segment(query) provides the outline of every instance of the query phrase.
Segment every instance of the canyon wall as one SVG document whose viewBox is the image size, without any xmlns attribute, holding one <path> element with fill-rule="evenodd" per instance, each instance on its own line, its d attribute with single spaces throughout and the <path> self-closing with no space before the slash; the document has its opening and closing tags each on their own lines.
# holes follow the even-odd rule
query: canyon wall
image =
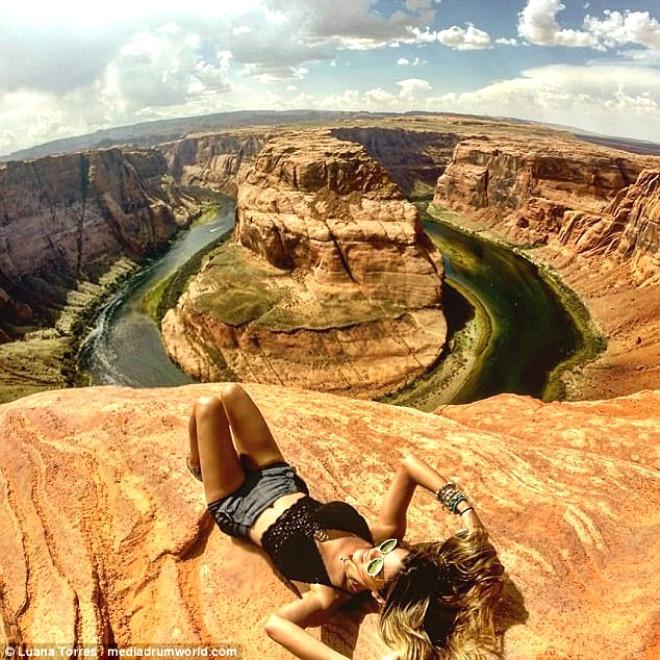
<svg viewBox="0 0 660 660">
<path fill-rule="evenodd" d="M 585 303 L 599 332 L 607 339 L 607 349 L 592 362 L 564 375 L 569 398 L 600 398 L 627 394 L 643 388 L 660 388 L 660 261 L 658 227 L 660 220 L 660 157 L 642 156 L 587 144 L 568 136 L 551 141 L 542 137 L 531 143 L 510 138 L 493 140 L 468 139 L 457 146 L 452 161 L 438 181 L 433 202 L 436 209 L 449 208 L 461 212 L 461 217 L 446 215 L 445 219 L 474 230 L 489 229 L 493 234 L 526 249 L 526 256 L 555 272 Z"/>
<path fill-rule="evenodd" d="M 357 126 L 331 129 L 330 133 L 339 139 L 362 144 L 368 154 L 382 165 L 408 198 L 419 190 L 419 183 L 423 184 L 423 192 L 428 192 L 451 161 L 453 151 L 460 138 L 456 133 L 398 128 Z"/>
<path fill-rule="evenodd" d="M 199 207 L 196 200 L 180 193 L 167 171 L 166 161 L 158 151 L 125 151 L 111 149 L 35 160 L 9 162 L 0 166 L 0 300 L 6 301 L 1 311 L 3 319 L 11 324 L 53 323 L 58 305 L 65 303 L 68 290 L 74 288 L 77 281 L 95 281 L 120 258 L 139 259 L 163 246 Z"/>
<path fill-rule="evenodd" d="M 447 329 L 441 307 L 442 259 L 422 230 L 416 208 L 404 200 L 401 190 L 360 145 L 332 138 L 325 130 L 286 133 L 267 142 L 238 183 L 237 220 L 233 243 L 213 254 L 178 303 L 163 319 L 163 340 L 170 355 L 185 371 L 203 380 L 217 380 L 227 375 L 226 366 L 241 380 L 289 384 L 345 393 L 358 397 L 377 396 L 405 385 L 427 369 L 441 354 Z"/>
<path fill-rule="evenodd" d="M 401 459 L 410 451 L 461 484 L 478 510 L 505 567 L 506 587 L 496 621 L 506 658 L 530 660 L 548 658 L 657 658 L 660 651 L 659 623 L 660 558 L 658 458 L 660 443 L 660 393 L 649 391 L 610 401 L 544 404 L 527 397 L 503 395 L 468 405 L 443 407 L 435 414 L 308 391 L 249 383 L 244 386 L 263 413 L 286 459 L 295 465 L 316 499 L 348 501 L 373 524 Z M 41 393 L 0 407 L 2 489 L 0 497 L 0 646 L 41 642 L 125 648 L 134 644 L 224 644 L 239 647 L 244 658 L 286 659 L 290 654 L 268 638 L 263 629 L 269 615 L 296 597 L 291 587 L 276 576 L 266 555 L 254 545 L 222 535 L 206 511 L 203 488 L 186 470 L 188 418 L 196 397 L 218 395 L 221 385 L 152 389 L 106 387 Z M 377 633 L 377 613 L 363 596 L 336 613 L 328 625 L 308 631 L 354 660 L 381 658 L 388 652 Z M 459 529 L 459 520 L 441 509 L 430 493 L 418 487 L 408 511 L 407 541 L 441 540 Z"/>
<path fill-rule="evenodd" d="M 660 159 L 650 156 L 638 156 L 581 142 L 566 136 L 552 140 L 540 138 L 532 143 L 513 138 L 486 139 L 472 138 L 461 141 L 455 149 L 451 162 L 437 182 L 433 203 L 462 211 L 503 233 L 516 243 L 545 244 L 559 236 L 564 243 L 570 242 L 579 250 L 581 241 L 585 241 L 585 232 L 593 233 L 593 225 L 598 224 L 608 215 L 607 206 L 620 192 L 634 184 L 644 169 L 658 167 Z M 576 221 L 580 224 L 578 231 L 566 230 L 567 225 L 575 226 Z M 620 225 L 614 222 L 610 228 L 615 232 Z M 605 239 L 602 235 L 599 240 L 601 245 Z M 631 189 L 632 195 L 639 189 Z"/>
<path fill-rule="evenodd" d="M 183 186 L 209 189 L 234 197 L 237 193 L 237 183 L 241 169 L 249 167 L 267 139 L 272 133 L 272 129 L 256 130 L 247 129 L 205 134 L 191 134 L 178 141 L 159 145 L 159 149 L 164 153 L 172 176 Z"/>
</svg>

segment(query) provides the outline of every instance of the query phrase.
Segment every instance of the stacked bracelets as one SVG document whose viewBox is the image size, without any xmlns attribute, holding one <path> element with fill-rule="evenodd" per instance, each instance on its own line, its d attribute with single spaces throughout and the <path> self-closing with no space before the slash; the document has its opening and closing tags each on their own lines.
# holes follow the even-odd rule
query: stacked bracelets
<svg viewBox="0 0 660 660">
<path fill-rule="evenodd" d="M 466 495 L 463 492 L 459 490 L 457 484 L 452 482 L 448 482 L 435 493 L 436 499 L 441 502 L 446 509 L 452 513 L 459 514 L 458 505 L 463 501 L 468 502 Z M 473 508 L 469 506 L 459 513 L 462 514 Z"/>
</svg>

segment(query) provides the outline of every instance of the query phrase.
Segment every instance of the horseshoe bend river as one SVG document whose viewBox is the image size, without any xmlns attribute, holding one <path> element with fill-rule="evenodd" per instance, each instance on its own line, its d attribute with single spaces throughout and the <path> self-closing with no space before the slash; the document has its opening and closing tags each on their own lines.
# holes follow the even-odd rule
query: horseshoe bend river
<svg viewBox="0 0 660 660">
<path fill-rule="evenodd" d="M 530 261 L 505 246 L 459 230 L 448 222 L 431 218 L 420 205 L 424 229 L 443 254 L 446 274 L 443 298 L 449 329 L 447 347 L 434 367 L 397 394 L 383 397 L 381 401 L 431 410 L 444 403 L 465 403 L 503 392 L 526 394 L 539 398 L 561 398 L 560 366 L 585 351 L 586 340 L 572 313 L 565 306 L 566 296 Z M 196 382 L 170 361 L 161 343 L 159 328 L 149 313 L 147 301 L 154 290 L 186 266 L 200 262 L 200 256 L 225 240 L 234 228 L 234 202 L 226 198 L 211 218 L 179 233 L 166 253 L 149 264 L 132 277 L 101 306 L 79 352 L 79 369 L 83 380 L 90 385 L 112 384 L 139 387 L 174 386 Z"/>
</svg>

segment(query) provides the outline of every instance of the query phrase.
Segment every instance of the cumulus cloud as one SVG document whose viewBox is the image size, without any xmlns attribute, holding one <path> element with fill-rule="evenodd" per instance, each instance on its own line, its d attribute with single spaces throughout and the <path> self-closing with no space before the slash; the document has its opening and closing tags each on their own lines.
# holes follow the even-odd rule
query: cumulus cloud
<svg viewBox="0 0 660 660">
<path fill-rule="evenodd" d="M 422 93 L 431 90 L 431 85 L 428 81 L 416 78 L 411 78 L 398 81 L 396 84 L 400 87 L 399 98 L 412 100 Z"/>
<path fill-rule="evenodd" d="M 495 41 L 496 44 L 515 46 L 519 45 L 517 40 L 514 38 L 507 38 L 501 37 L 503 38 L 497 38 Z"/>
<path fill-rule="evenodd" d="M 397 65 L 402 66 L 418 66 L 427 62 L 418 57 L 413 58 L 415 59 L 410 60 L 404 57 L 397 59 Z"/>
<path fill-rule="evenodd" d="M 526 70 L 519 77 L 490 84 L 480 89 L 459 94 L 453 93 L 427 98 L 427 109 L 507 116 L 579 127 L 611 135 L 621 135 L 653 140 L 660 134 L 660 71 L 653 68 L 635 68 L 617 63 L 581 66 L 553 65 Z"/>
<path fill-rule="evenodd" d="M 466 23 L 467 29 L 457 26 L 453 26 L 449 28 L 442 30 L 437 33 L 437 41 L 456 50 L 470 50 L 483 49 L 492 47 L 491 39 L 488 33 L 477 28 L 472 23 Z"/>
<path fill-rule="evenodd" d="M 309 71 L 309 69 L 301 66 L 297 67 L 292 66 L 272 65 L 261 63 L 250 63 L 245 65 L 242 71 L 243 75 L 250 76 L 262 83 L 267 84 L 274 84 L 287 79 L 303 79 Z"/>
<path fill-rule="evenodd" d="M 373 0 L 296 0 L 270 0 L 267 5 L 281 9 L 287 17 L 298 17 L 301 22 L 300 36 L 303 42 L 309 47 L 328 47 L 353 50 L 366 50 L 404 43 L 416 43 L 415 29 L 421 31 L 435 19 L 435 2 L 420 0 L 408 2 L 405 10 L 396 10 L 386 17 L 379 13 L 373 11 Z"/>
<path fill-rule="evenodd" d="M 110 27 L 106 30 L 92 29 L 82 32 L 70 26 L 64 26 L 56 31 L 44 25 L 33 25 L 9 19 L 0 8 L 0 91 L 13 91 L 23 88 L 39 89 L 61 94 L 77 88 L 92 84 L 102 73 L 121 42 L 129 36 L 130 32 L 124 28 Z"/>
<path fill-rule="evenodd" d="M 654 50 L 660 50 L 660 23 L 646 11 L 621 11 L 604 10 L 601 18 L 589 15 L 584 18 L 581 30 L 562 28 L 557 21 L 556 15 L 566 8 L 559 0 L 528 0 L 527 4 L 519 15 L 518 34 L 532 44 L 551 46 L 589 47 L 601 50 L 627 44 L 635 44 Z M 588 8 L 588 2 L 583 8 Z"/>
<path fill-rule="evenodd" d="M 528 0 L 527 5 L 519 15 L 518 34 L 529 42 L 534 44 L 547 46 L 560 45 L 571 47 L 598 47 L 598 40 L 596 36 L 588 32 L 560 28 L 556 18 L 557 13 L 566 8 L 559 0 Z"/>
<path fill-rule="evenodd" d="M 136 34 L 123 46 L 108 66 L 101 82 L 106 99 L 110 99 L 125 111 L 131 112 L 146 107 L 178 105 L 185 102 L 194 94 L 198 94 L 209 88 L 222 91 L 230 88 L 226 73 L 229 57 L 225 52 L 214 62 L 205 62 L 200 53 L 201 40 L 198 35 L 185 32 L 178 24 L 170 23 L 155 30 Z"/>
<path fill-rule="evenodd" d="M 660 50 L 660 23 L 647 12 L 635 12 L 627 11 L 623 14 L 618 11 L 605 10 L 603 20 L 588 15 L 584 21 L 584 28 L 601 40 L 606 46 L 611 47 L 624 44 L 637 44 L 655 50 Z"/>
</svg>

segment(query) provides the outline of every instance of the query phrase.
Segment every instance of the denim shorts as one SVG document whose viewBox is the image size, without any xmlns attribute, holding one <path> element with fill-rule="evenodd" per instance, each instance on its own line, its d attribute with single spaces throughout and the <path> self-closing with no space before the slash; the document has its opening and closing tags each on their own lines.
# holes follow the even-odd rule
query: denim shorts
<svg viewBox="0 0 660 660">
<path fill-rule="evenodd" d="M 249 538 L 249 531 L 259 515 L 277 499 L 284 495 L 297 492 L 309 493 L 308 487 L 303 479 L 296 474 L 296 468 L 285 461 L 279 461 L 259 470 L 250 470 L 246 468 L 243 455 L 241 455 L 241 462 L 246 475 L 245 480 L 237 490 L 207 505 L 207 508 L 223 533 L 239 538 Z"/>
</svg>

